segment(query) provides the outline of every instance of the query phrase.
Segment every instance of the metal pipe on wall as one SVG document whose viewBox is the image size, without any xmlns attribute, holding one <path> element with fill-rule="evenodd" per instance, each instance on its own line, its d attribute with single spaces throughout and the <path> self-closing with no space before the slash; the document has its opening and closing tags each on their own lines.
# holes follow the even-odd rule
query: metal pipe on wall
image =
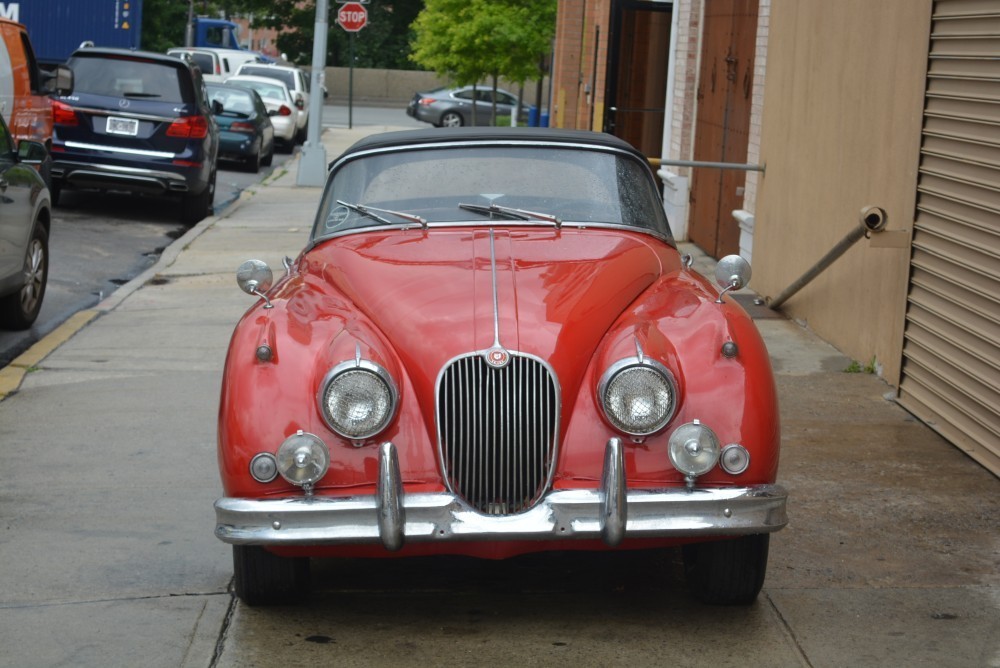
<svg viewBox="0 0 1000 668">
<path fill-rule="evenodd" d="M 884 230 L 887 222 L 887 216 L 885 211 L 879 207 L 869 206 L 861 210 L 859 224 L 846 235 L 822 258 L 799 278 L 773 299 L 767 298 L 766 303 L 771 309 L 777 310 L 790 298 L 804 287 L 842 255 L 861 238 Z"/>
</svg>

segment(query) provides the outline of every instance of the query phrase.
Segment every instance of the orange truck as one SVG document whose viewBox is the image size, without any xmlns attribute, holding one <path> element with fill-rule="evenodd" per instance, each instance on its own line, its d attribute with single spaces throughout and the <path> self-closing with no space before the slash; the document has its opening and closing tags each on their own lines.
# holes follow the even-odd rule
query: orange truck
<svg viewBox="0 0 1000 668">
<path fill-rule="evenodd" d="M 43 70 L 39 67 L 25 26 L 10 20 L 0 18 L 0 113 L 6 121 L 15 140 L 30 139 L 41 143 L 50 149 L 53 126 L 51 102 L 49 95 L 57 91 L 68 92 L 71 88 L 72 74 L 65 66 L 57 66 L 50 70 Z"/>
</svg>

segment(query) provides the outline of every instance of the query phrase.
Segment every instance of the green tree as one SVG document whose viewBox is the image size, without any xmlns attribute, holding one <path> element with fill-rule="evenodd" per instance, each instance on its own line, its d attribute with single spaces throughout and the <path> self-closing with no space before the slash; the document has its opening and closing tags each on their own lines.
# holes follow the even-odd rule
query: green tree
<svg viewBox="0 0 1000 668">
<path fill-rule="evenodd" d="M 184 45 L 189 8 L 188 2 L 179 2 L 175 0 L 144 0 L 142 8 L 142 49 L 162 53 L 170 48 Z M 202 3 L 198 1 L 199 10 Z"/>
<path fill-rule="evenodd" d="M 504 77 L 523 85 L 526 80 L 541 77 L 540 64 L 544 55 L 549 51 L 555 28 L 557 0 L 426 0 L 424 9 L 413 24 L 414 37 L 411 58 L 420 65 L 454 81 L 458 85 L 474 85 L 489 78 L 495 93 L 499 77 Z M 492 117 L 496 124 L 496 107 L 494 101 Z"/>
<path fill-rule="evenodd" d="M 399 69 L 415 69 L 414 63 L 409 59 L 410 25 L 423 7 L 425 0 L 376 0 L 366 5 L 368 20 L 366 27 L 354 35 L 355 66 L 361 67 Z M 278 49 L 292 62 L 301 65 L 312 64 L 313 37 L 315 25 L 316 5 L 314 0 L 301 3 L 296 0 L 226 0 L 222 3 L 227 13 L 253 14 L 253 27 L 268 27 L 282 29 L 277 40 Z M 336 24 L 336 16 L 339 4 L 330 0 L 329 9 L 326 65 L 331 66 L 350 66 L 351 36 Z"/>
</svg>

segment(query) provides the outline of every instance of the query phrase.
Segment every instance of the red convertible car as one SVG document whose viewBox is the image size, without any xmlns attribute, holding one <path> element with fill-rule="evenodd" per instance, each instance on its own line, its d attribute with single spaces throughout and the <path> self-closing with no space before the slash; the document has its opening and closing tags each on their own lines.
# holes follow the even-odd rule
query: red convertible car
<svg viewBox="0 0 1000 668">
<path fill-rule="evenodd" d="M 786 491 L 777 483 L 779 424 L 773 377 L 766 348 L 747 313 L 725 293 L 746 285 L 750 267 L 738 256 L 723 258 L 715 275 L 721 291 L 696 273 L 674 245 L 649 162 L 630 145 L 605 134 L 544 129 L 461 128 L 386 133 L 361 140 L 333 162 L 308 245 L 275 282 L 267 265 L 251 260 L 238 270 L 239 286 L 259 298 L 235 328 L 225 364 L 217 449 L 224 496 L 215 503 L 217 537 L 233 546 L 236 594 L 249 605 L 295 600 L 308 584 L 309 558 L 454 554 L 496 559 L 544 550 L 612 550 L 682 546 L 687 583 L 700 600 L 740 605 L 754 601 L 764 581 L 770 534 L 786 524 Z"/>
</svg>

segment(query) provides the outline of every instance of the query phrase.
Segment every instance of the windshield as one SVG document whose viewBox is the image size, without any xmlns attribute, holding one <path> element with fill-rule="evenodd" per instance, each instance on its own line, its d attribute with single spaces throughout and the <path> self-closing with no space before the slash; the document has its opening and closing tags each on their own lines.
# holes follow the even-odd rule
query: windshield
<svg viewBox="0 0 1000 668">
<path fill-rule="evenodd" d="M 575 147 L 506 146 L 433 148 L 362 155 L 339 166 L 327 188 L 313 232 L 314 239 L 380 224 L 347 204 L 405 213 L 425 219 L 429 225 L 465 222 L 475 224 L 538 224 L 538 220 L 519 220 L 474 210 L 491 206 L 542 213 L 566 225 L 621 225 L 645 229 L 664 237 L 670 236 L 660 197 L 646 166 L 628 154 Z M 408 221 L 389 216 L 393 224 L 406 225 Z"/>
</svg>

